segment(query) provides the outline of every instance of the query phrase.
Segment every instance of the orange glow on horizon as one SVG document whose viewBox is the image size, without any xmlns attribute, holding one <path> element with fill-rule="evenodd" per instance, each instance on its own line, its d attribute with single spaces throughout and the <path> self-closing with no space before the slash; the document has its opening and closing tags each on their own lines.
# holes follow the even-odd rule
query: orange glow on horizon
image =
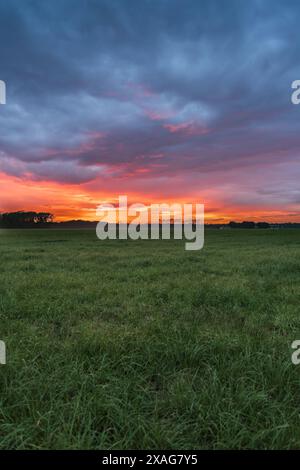
<svg viewBox="0 0 300 470">
<path fill-rule="evenodd" d="M 8 176 L 0 172 L 1 199 L 0 204 L 0 212 L 9 212 L 21 210 L 44 211 L 54 214 L 54 220 L 58 222 L 77 219 L 92 221 L 97 221 L 96 209 L 99 205 L 106 202 L 118 205 L 119 193 L 113 189 L 100 191 L 92 188 L 87 184 L 76 185 L 72 184 L 60 184 L 56 182 L 27 180 Z M 261 207 L 256 206 L 246 207 L 237 204 L 225 205 L 221 202 L 222 198 L 217 191 L 202 192 L 197 195 L 190 196 L 185 198 L 179 197 L 161 197 L 157 194 L 152 195 L 141 191 L 120 191 L 120 195 L 127 194 L 128 198 L 128 205 L 135 203 L 142 203 L 148 206 L 153 203 L 181 204 L 188 203 L 205 203 L 205 223 L 227 223 L 232 220 L 239 222 L 245 220 L 275 222 L 300 222 L 300 214 L 292 207 L 288 211 L 281 208 Z"/>
</svg>

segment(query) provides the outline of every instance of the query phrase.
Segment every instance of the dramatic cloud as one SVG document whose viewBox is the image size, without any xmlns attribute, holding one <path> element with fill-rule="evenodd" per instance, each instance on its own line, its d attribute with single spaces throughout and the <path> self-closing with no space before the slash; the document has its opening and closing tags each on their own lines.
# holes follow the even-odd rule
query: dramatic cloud
<svg viewBox="0 0 300 470">
<path fill-rule="evenodd" d="M 294 219 L 299 209 L 299 189 L 300 107 L 292 106 L 290 98 L 292 81 L 300 78 L 299 1 L 272 0 L 245 2 L 238 0 L 223 1 L 169 0 L 62 0 L 55 2 L 44 0 L 0 1 L 0 78 L 7 83 L 7 105 L 0 107 L 0 168 L 2 185 L 13 180 L 15 195 L 0 199 L 0 210 L 13 207 L 18 209 L 25 183 L 33 190 L 39 184 L 44 184 L 47 202 L 50 187 L 67 191 L 74 207 L 71 212 L 80 214 L 91 217 L 95 206 L 103 195 L 112 196 L 125 192 L 140 200 L 149 200 L 158 198 L 188 200 L 194 197 L 222 214 L 249 212 Z M 89 199 L 88 205 L 78 204 L 76 192 Z M 52 209 L 62 216 L 62 210 L 56 201 Z M 23 205 L 30 207 L 30 191 Z"/>
</svg>

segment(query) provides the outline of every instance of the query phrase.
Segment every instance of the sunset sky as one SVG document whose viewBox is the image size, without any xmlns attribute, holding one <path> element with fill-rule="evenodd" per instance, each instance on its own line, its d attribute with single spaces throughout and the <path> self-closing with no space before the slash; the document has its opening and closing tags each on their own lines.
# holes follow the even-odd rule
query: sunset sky
<svg viewBox="0 0 300 470">
<path fill-rule="evenodd" d="M 300 77 L 300 5 L 299 1 L 183 0 L 72 0 L 0 1 L 0 77 L 7 85 L 7 105 L 0 105 L 0 212 L 19 210 L 38 210 L 54 212 L 56 220 L 79 219 L 96 220 L 96 207 L 103 202 L 115 202 L 119 195 L 128 195 L 129 202 L 192 202 L 205 203 L 207 223 L 234 220 L 300 221 L 300 106 L 291 105 L 291 83 Z"/>
</svg>

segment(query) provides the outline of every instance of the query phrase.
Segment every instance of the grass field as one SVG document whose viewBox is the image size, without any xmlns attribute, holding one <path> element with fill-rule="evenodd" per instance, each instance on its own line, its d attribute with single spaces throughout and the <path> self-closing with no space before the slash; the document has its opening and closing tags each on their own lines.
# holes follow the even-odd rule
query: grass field
<svg viewBox="0 0 300 470">
<path fill-rule="evenodd" d="M 105 449 L 300 448 L 300 367 L 291 363 L 291 342 L 300 337 L 300 230 L 207 230 L 204 250 L 197 252 L 186 252 L 182 241 L 98 241 L 93 230 L 1 230 L 0 235 L 1 260 L 0 287 L 0 339 L 7 343 L 7 364 L 0 366 L 0 448 L 33 449 Z"/>
</svg>

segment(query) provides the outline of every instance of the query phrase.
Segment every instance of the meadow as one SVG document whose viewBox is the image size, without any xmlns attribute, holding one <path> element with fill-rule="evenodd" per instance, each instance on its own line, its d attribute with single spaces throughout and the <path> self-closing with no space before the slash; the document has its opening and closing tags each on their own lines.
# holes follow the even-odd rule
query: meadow
<svg viewBox="0 0 300 470">
<path fill-rule="evenodd" d="M 1 265 L 0 280 L 0 339 L 5 341 L 7 349 L 7 365 L 0 365 L 0 449 L 257 449 L 300 448 L 300 367 L 291 363 L 291 343 L 300 336 L 300 231 L 296 230 L 206 230 L 204 250 L 185 252 L 183 241 L 98 241 L 93 230 L 0 230 Z"/>
</svg>

